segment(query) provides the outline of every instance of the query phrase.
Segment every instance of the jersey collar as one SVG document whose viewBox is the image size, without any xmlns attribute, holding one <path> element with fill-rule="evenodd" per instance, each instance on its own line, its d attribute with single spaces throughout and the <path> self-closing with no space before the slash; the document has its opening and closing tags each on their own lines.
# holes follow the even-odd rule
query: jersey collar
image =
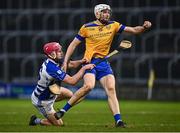
<svg viewBox="0 0 180 133">
<path fill-rule="evenodd" d="M 95 20 L 94 23 L 100 26 L 105 26 L 111 23 L 110 22 L 109 20 L 107 24 L 102 24 L 99 20 Z"/>
<path fill-rule="evenodd" d="M 49 61 L 57 65 L 59 64 L 57 63 L 53 60 L 49 58 L 46 60 Z"/>
</svg>

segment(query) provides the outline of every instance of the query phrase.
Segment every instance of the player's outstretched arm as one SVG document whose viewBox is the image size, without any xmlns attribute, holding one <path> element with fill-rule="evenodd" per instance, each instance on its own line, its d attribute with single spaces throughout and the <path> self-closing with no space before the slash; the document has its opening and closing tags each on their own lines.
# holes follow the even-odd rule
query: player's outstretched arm
<svg viewBox="0 0 180 133">
<path fill-rule="evenodd" d="M 131 26 L 126 26 L 124 30 L 125 32 L 133 34 L 138 34 L 142 33 L 146 30 L 150 28 L 151 28 L 152 25 L 150 21 L 144 21 L 144 24 L 141 26 L 129 27 Z"/>
<path fill-rule="evenodd" d="M 76 38 L 74 38 L 74 39 L 70 44 L 65 55 L 64 61 L 62 67 L 62 69 L 66 72 L 68 65 L 69 60 L 75 49 L 80 43 L 81 41 Z"/>
<path fill-rule="evenodd" d="M 93 64 L 90 64 L 83 66 L 75 75 L 71 77 L 72 76 L 66 75 L 63 81 L 68 84 L 73 85 L 74 85 L 81 79 L 84 74 L 85 70 L 89 69 L 93 69 L 95 65 Z"/>
</svg>

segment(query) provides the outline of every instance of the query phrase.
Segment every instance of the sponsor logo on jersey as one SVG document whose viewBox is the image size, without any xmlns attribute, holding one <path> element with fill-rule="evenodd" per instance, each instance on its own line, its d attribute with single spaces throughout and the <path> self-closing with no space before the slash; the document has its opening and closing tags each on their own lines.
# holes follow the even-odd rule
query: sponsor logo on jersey
<svg viewBox="0 0 180 133">
<path fill-rule="evenodd" d="M 111 25 L 107 25 L 106 28 L 108 30 L 112 29 L 111 28 Z"/>
<path fill-rule="evenodd" d="M 62 74 L 62 71 L 60 70 L 57 71 L 58 74 Z"/>
</svg>

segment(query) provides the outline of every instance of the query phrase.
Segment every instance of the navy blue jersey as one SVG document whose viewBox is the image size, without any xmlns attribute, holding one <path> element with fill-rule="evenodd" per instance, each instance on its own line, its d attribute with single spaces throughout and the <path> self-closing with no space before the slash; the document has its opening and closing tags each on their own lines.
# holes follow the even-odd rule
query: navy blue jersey
<svg viewBox="0 0 180 133">
<path fill-rule="evenodd" d="M 49 89 L 49 85 L 50 85 L 58 81 L 58 84 L 65 78 L 66 74 L 62 69 L 61 71 L 61 69 L 57 63 L 50 59 L 48 59 L 44 61 L 39 71 L 39 77 L 36 88 L 35 88 L 34 92 L 34 96 L 35 96 L 40 100 L 47 100 L 52 99 L 56 96 L 55 95 L 51 93 Z"/>
</svg>

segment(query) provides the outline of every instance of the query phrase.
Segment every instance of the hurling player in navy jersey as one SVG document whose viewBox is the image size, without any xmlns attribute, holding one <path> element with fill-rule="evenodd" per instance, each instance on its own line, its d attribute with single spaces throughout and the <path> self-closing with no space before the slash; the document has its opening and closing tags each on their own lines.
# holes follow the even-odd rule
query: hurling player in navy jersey
<svg viewBox="0 0 180 133">
<path fill-rule="evenodd" d="M 32 103 L 45 118 L 43 119 L 37 118 L 36 115 L 32 115 L 29 122 L 29 125 L 53 125 L 58 126 L 63 125 L 63 123 L 62 119 L 57 120 L 54 115 L 55 111 L 53 107 L 55 101 L 60 101 L 60 100 L 69 98 L 73 95 L 71 91 L 66 88 L 60 86 L 60 94 L 56 95 L 51 92 L 49 88 L 49 86 L 55 83 L 57 81 L 59 86 L 61 82 L 62 81 L 68 84 L 73 85 L 77 83 L 82 77 L 86 69 L 91 69 L 95 66 L 92 64 L 90 64 L 82 67 L 74 76 L 70 76 L 60 68 L 59 64 L 59 60 L 63 59 L 63 54 L 61 45 L 59 43 L 55 42 L 51 42 L 44 45 L 43 50 L 47 58 L 42 64 L 42 65 L 39 71 L 39 77 L 36 88 L 34 90 L 31 97 Z M 83 63 L 83 59 L 78 61 L 72 61 L 69 63 L 69 67 L 76 67 Z"/>
</svg>

